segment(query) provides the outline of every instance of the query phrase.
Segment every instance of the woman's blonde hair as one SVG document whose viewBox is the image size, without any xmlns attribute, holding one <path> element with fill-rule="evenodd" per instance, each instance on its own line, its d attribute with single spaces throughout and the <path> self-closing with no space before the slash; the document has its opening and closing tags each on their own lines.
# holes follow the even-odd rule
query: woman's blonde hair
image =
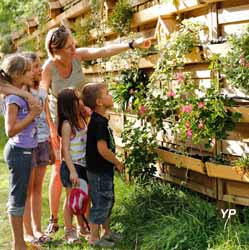
<svg viewBox="0 0 249 250">
<path fill-rule="evenodd" d="M 52 29 L 48 31 L 45 41 L 45 47 L 49 57 L 53 57 L 54 55 L 54 49 L 60 49 L 64 48 L 65 45 L 69 36 L 71 33 L 71 31 L 64 26 L 62 25 L 60 26 Z"/>
<path fill-rule="evenodd" d="M 23 75 L 29 70 L 31 69 L 31 62 L 26 58 L 20 54 L 15 53 L 17 54 L 12 54 L 5 56 L 1 65 L 1 78 L 6 81 L 10 83 L 12 83 L 13 79 L 14 76 Z"/>
</svg>

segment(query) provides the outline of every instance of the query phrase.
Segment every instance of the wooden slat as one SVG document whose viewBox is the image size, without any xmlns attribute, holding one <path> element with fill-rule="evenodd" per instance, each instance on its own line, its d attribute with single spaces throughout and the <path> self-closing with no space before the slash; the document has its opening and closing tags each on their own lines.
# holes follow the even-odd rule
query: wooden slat
<svg viewBox="0 0 249 250">
<path fill-rule="evenodd" d="M 238 23 L 234 24 L 235 23 L 230 24 L 226 24 L 220 25 L 221 36 L 225 37 L 232 34 L 241 35 L 244 31 L 248 25 L 249 24 L 249 20 L 247 21 L 242 23 Z"/>
<path fill-rule="evenodd" d="M 238 112 L 242 114 L 242 117 L 239 122 L 244 123 L 249 123 L 249 107 L 245 107 L 241 106 L 239 107 L 228 107 L 228 111 L 229 110 L 232 112 Z"/>
<path fill-rule="evenodd" d="M 43 32 L 45 32 L 50 29 L 60 24 L 60 22 L 64 19 L 68 19 L 76 17 L 81 15 L 89 10 L 90 6 L 90 4 L 88 0 L 82 0 L 77 4 L 73 6 L 69 9 L 65 11 L 57 16 L 52 20 L 47 23 L 46 24 L 43 29 Z"/>
<path fill-rule="evenodd" d="M 122 61 L 118 67 L 115 63 L 114 66 L 111 62 L 107 62 L 104 67 L 105 67 L 103 70 L 103 67 L 101 65 L 97 64 L 88 68 L 83 68 L 83 72 L 86 74 L 94 74 L 104 72 L 120 71 L 120 65 L 125 65 L 123 66 L 127 69 L 131 67 L 131 66 L 127 60 L 122 60 Z M 141 58 L 139 62 L 139 68 L 143 69 L 148 68 L 152 68 L 155 64 L 157 61 L 159 57 L 159 55 L 151 55 L 144 58 Z"/>
<path fill-rule="evenodd" d="M 245 5 L 228 8 L 226 8 L 218 10 L 218 23 L 221 24 L 231 23 L 235 22 L 239 22 L 249 20 L 249 4 Z"/>
<path fill-rule="evenodd" d="M 228 137 L 225 139 L 229 140 L 233 140 L 237 141 L 248 142 L 249 138 L 249 125 L 246 123 L 237 123 L 234 130 L 230 132 L 228 132 Z"/>
<path fill-rule="evenodd" d="M 240 197 L 244 197 L 249 198 L 249 191 L 248 193 L 249 188 L 249 184 L 247 183 L 242 183 L 234 181 L 226 181 L 225 184 L 226 188 L 226 192 L 225 194 L 238 196 Z"/>
<path fill-rule="evenodd" d="M 181 155 L 163 150 L 161 149 L 156 149 L 156 151 L 160 158 L 167 163 L 175 165 L 179 167 L 183 167 L 189 169 L 191 169 L 200 173 L 205 173 L 204 170 L 204 163 L 200 160 L 190 157 L 183 155 Z"/>
<path fill-rule="evenodd" d="M 208 176 L 212 177 L 216 177 L 218 178 L 232 180 L 241 182 L 245 182 L 249 183 L 249 179 L 247 176 L 243 175 L 241 175 L 235 167 L 224 165 L 208 162 L 205 163 L 205 164 L 207 171 Z"/>
<path fill-rule="evenodd" d="M 230 195 L 223 195 L 223 198 L 222 199 L 227 202 L 232 203 L 238 204 L 240 205 L 249 206 L 249 199 L 247 198 L 242 197 L 238 196 Z"/>
<path fill-rule="evenodd" d="M 215 178 L 212 178 L 202 174 L 189 170 L 189 171 L 185 169 L 172 166 L 166 168 L 165 174 L 161 172 L 159 175 L 159 178 L 185 187 L 213 198 L 217 199 L 217 182 Z"/>
<path fill-rule="evenodd" d="M 248 144 L 243 142 L 232 140 L 222 140 L 222 151 L 224 154 L 228 154 L 236 156 L 241 156 L 245 153 L 249 153 L 249 148 Z"/>
</svg>

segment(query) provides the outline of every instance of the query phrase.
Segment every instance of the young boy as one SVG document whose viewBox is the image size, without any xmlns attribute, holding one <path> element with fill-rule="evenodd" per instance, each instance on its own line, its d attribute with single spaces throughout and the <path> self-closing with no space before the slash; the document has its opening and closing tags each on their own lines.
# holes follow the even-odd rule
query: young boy
<svg viewBox="0 0 249 250">
<path fill-rule="evenodd" d="M 122 163 L 115 157 L 115 144 L 113 136 L 108 124 L 108 120 L 106 117 L 106 113 L 107 109 L 113 106 L 113 102 L 112 97 L 109 93 L 106 84 L 92 83 L 84 86 L 82 93 L 82 97 L 84 104 L 92 109 L 93 111 L 90 122 L 88 126 L 86 155 L 87 169 L 87 174 L 90 187 L 90 194 L 92 201 L 92 205 L 89 218 L 91 231 L 89 242 L 90 245 L 104 247 L 110 247 L 114 246 L 114 241 L 120 239 L 120 235 L 111 231 L 109 225 L 109 220 L 114 201 L 114 185 L 113 181 L 114 173 L 114 166 L 118 172 L 121 173 L 124 167 Z M 104 232 L 103 236 L 100 239 L 100 224 Z"/>
</svg>

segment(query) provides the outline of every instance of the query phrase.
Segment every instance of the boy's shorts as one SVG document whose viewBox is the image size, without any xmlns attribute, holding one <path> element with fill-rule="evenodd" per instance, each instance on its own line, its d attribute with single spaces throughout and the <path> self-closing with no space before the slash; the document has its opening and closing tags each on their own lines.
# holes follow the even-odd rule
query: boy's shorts
<svg viewBox="0 0 249 250">
<path fill-rule="evenodd" d="M 62 161 L 60 169 L 60 174 L 61 180 L 63 187 L 72 187 L 72 184 L 70 180 L 70 172 L 65 162 L 66 161 Z M 87 177 L 86 171 L 86 167 L 84 167 L 80 165 L 74 164 L 76 170 L 79 178 L 83 179 L 87 182 L 88 182 Z"/>
<path fill-rule="evenodd" d="M 34 149 L 33 154 L 33 159 L 32 166 L 35 167 L 39 167 L 46 166 L 52 164 L 53 164 L 52 153 L 51 155 L 52 149 L 51 144 L 49 141 L 45 141 L 45 142 L 38 143 L 38 146 Z"/>
<path fill-rule="evenodd" d="M 22 216 L 24 212 L 25 202 L 26 202 L 27 190 L 30 176 L 31 172 L 32 160 L 32 153 L 33 149 L 22 148 L 6 143 L 4 150 L 4 157 L 10 171 L 9 184 L 8 212 L 9 214 L 17 216 Z"/>
<path fill-rule="evenodd" d="M 95 174 L 91 172 L 87 171 L 87 176 L 88 178 L 90 195 L 92 202 L 92 206 L 90 210 L 89 221 L 93 224 L 99 224 L 97 225 L 103 224 L 110 215 L 114 204 L 114 187 L 113 176 L 106 174 Z"/>
</svg>

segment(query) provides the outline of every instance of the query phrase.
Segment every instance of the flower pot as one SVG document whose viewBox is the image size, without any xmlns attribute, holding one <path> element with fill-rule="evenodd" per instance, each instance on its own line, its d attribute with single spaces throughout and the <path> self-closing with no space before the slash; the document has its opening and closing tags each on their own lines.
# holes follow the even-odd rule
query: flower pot
<svg viewBox="0 0 249 250">
<path fill-rule="evenodd" d="M 206 162 L 205 164 L 207 171 L 208 176 L 213 177 L 215 177 L 223 179 L 233 180 L 243 182 L 249 182 L 249 178 L 246 173 L 244 175 L 240 169 L 240 168 L 227 165 L 218 164 L 209 162 Z"/>
<path fill-rule="evenodd" d="M 163 161 L 173 165 L 176 165 L 177 167 L 181 167 L 185 168 L 190 169 L 197 172 L 205 174 L 204 173 L 204 164 L 201 160 L 193 158 L 188 156 L 182 155 L 157 148 L 156 151 L 159 156 Z"/>
</svg>

